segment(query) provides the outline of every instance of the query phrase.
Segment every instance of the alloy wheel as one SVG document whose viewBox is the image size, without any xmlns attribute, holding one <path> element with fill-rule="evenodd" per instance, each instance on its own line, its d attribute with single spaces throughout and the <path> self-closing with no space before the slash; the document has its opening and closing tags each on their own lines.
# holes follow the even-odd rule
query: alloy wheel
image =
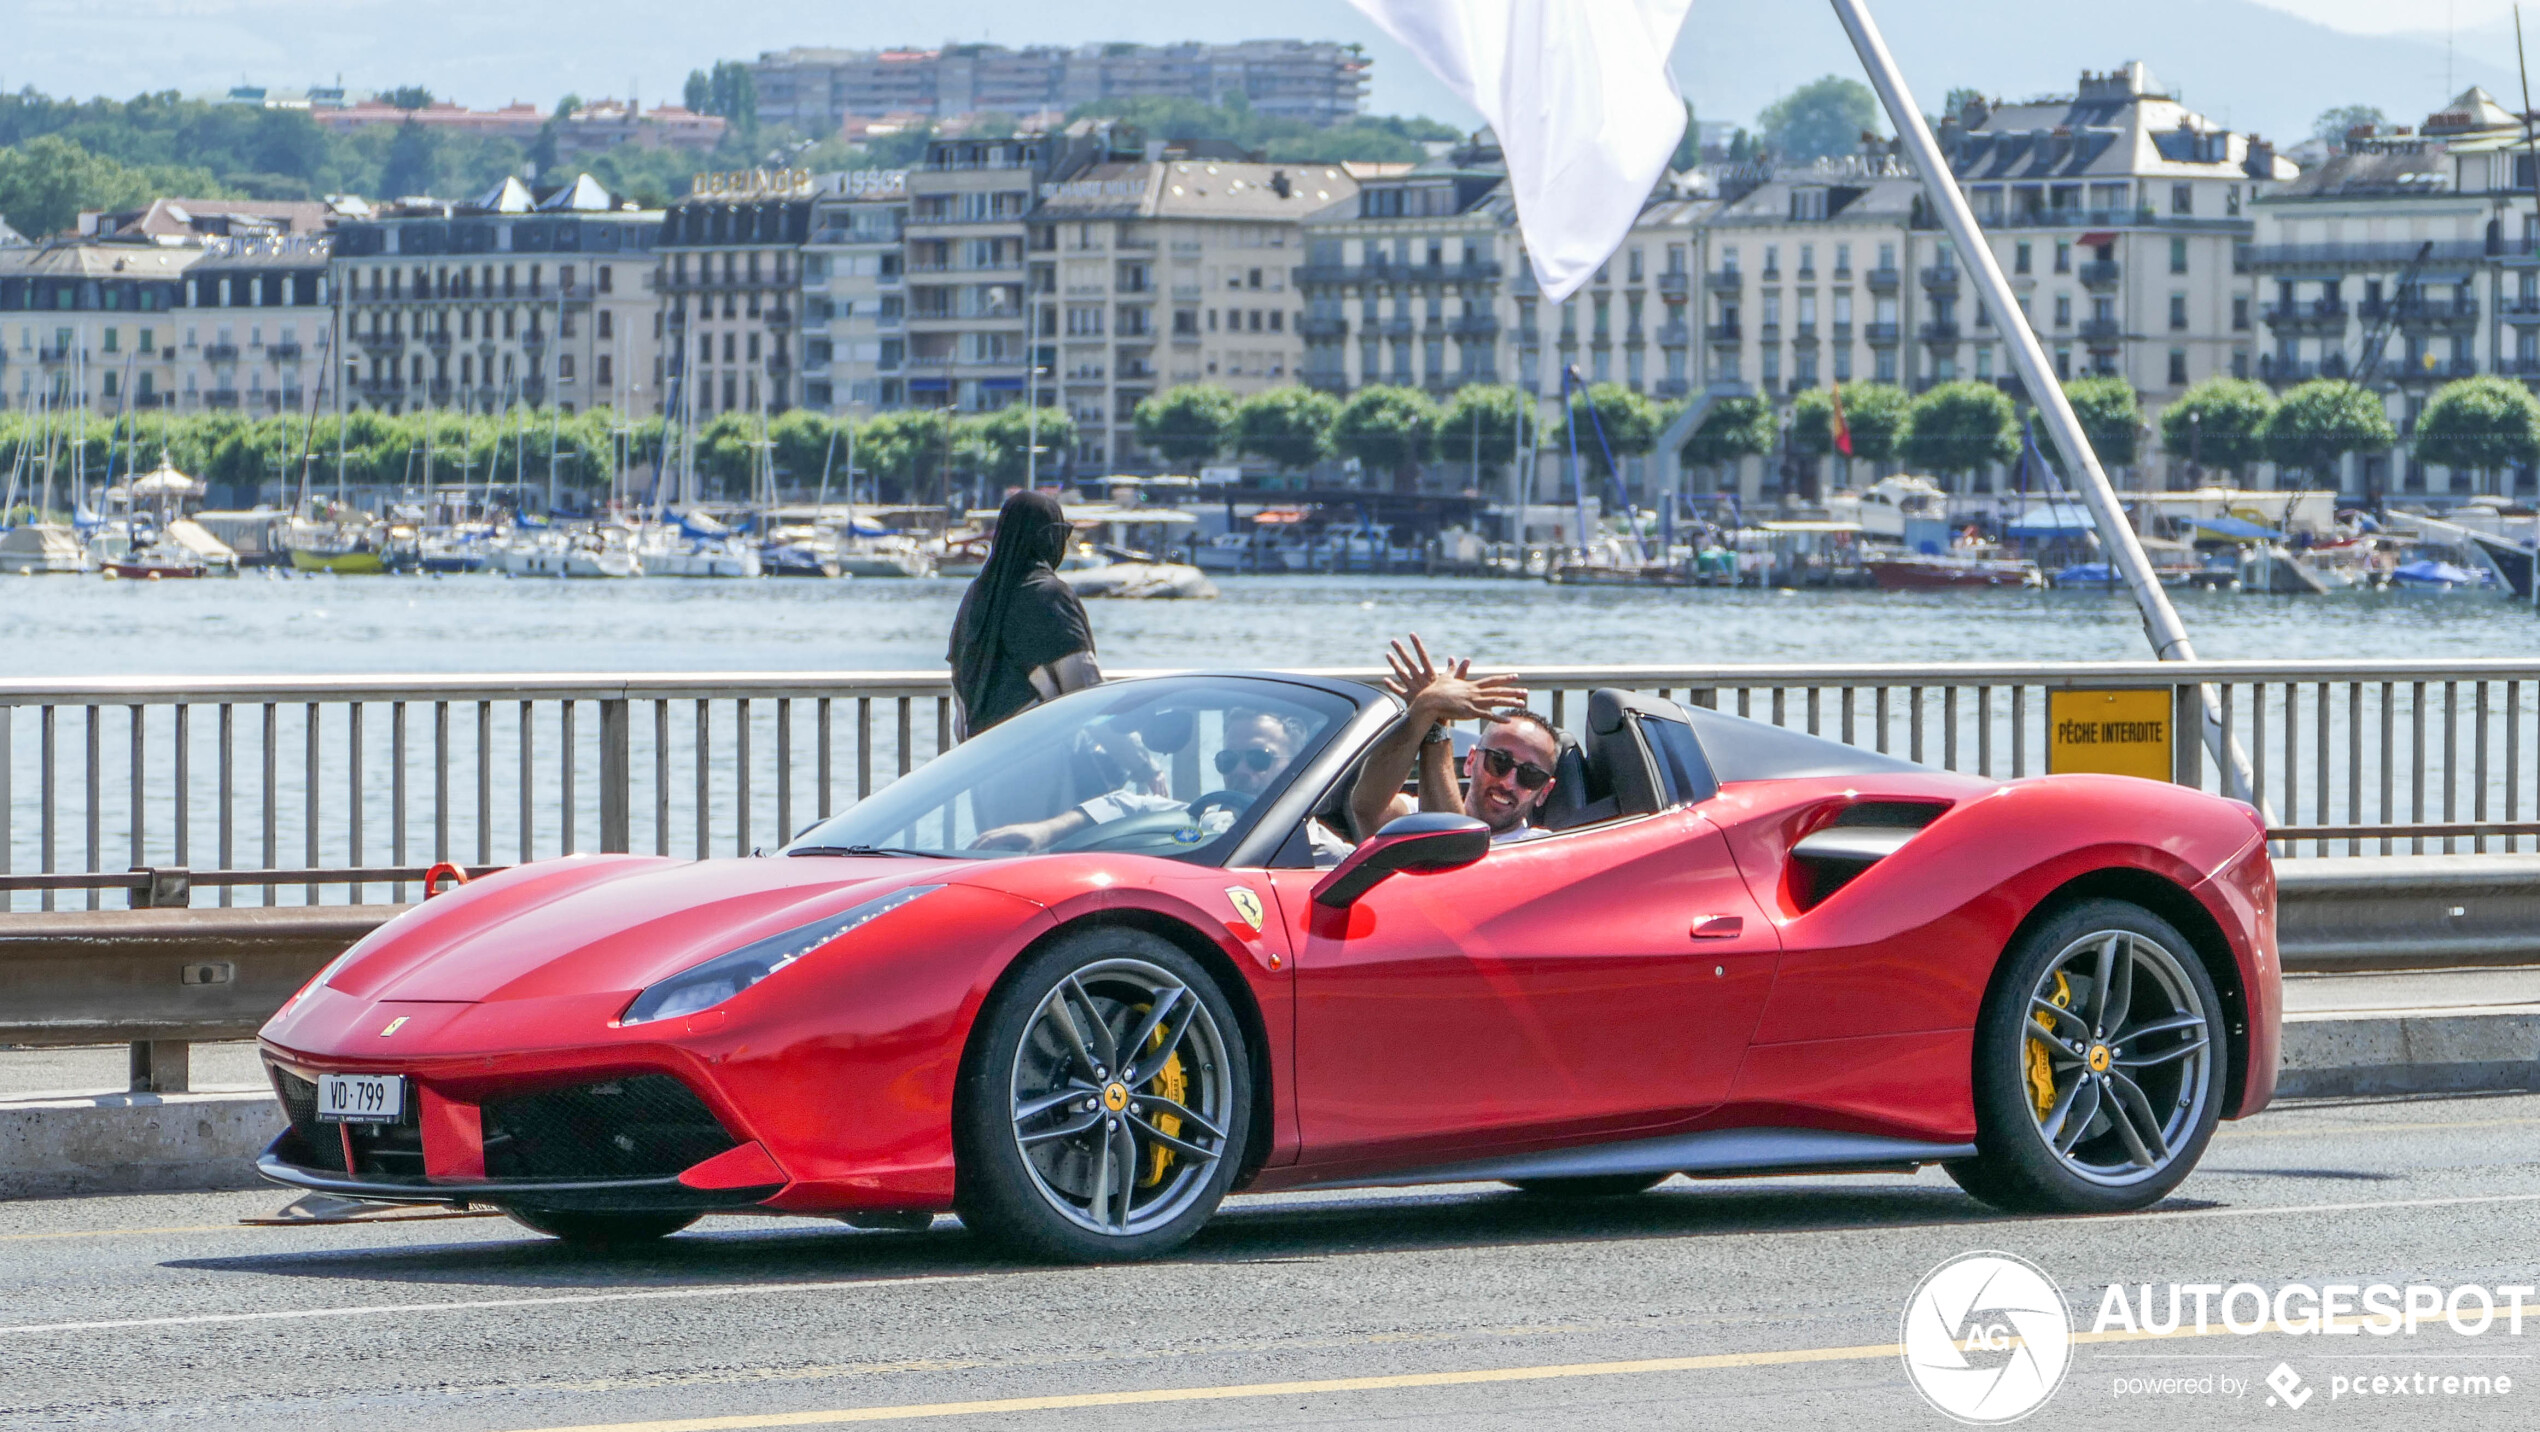
<svg viewBox="0 0 2540 1432">
<path fill-rule="evenodd" d="M 2170 1166 L 2199 1126 L 2206 1102 L 2214 1096 L 2213 1049 L 2208 1012 L 2178 952 L 2139 932 L 2109 928 L 2081 936 L 2058 953 L 2029 992 L 2022 1074 L 2037 1133 L 2060 1164 L 2078 1179 L 2120 1188 L 2154 1178 Z"/>
<path fill-rule="evenodd" d="M 1174 973 L 1141 959 L 1115 958 L 1086 965 L 1065 976 L 1044 996 L 1027 1022 L 1012 1067 L 1009 1110 L 1013 1137 L 1040 1196 L 1066 1219 L 1096 1234 L 1119 1237 L 1143 1234 L 1170 1222 L 1205 1194 L 1216 1166 L 1227 1153 L 1232 1094 L 1224 1037 L 1203 998 Z"/>
</svg>

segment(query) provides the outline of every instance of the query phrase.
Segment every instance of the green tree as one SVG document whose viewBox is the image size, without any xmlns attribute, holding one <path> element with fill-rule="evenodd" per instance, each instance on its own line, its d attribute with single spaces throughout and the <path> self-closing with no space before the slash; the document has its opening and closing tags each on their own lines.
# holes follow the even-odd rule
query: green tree
<svg viewBox="0 0 2540 1432">
<path fill-rule="evenodd" d="M 1259 392 L 1239 402 L 1231 435 L 1236 451 L 1264 459 L 1286 472 L 1306 468 L 1331 455 L 1331 435 L 1340 415 L 1340 403 L 1329 394 L 1293 385 Z"/>
<path fill-rule="evenodd" d="M 1571 395 L 1566 411 L 1585 470 L 1601 478 L 1614 475 L 1614 467 L 1607 462 L 1608 449 L 1614 462 L 1649 452 L 1659 430 L 1658 409 L 1644 397 L 1618 382 L 1596 383 Z M 1573 435 L 1565 431 L 1562 440 L 1566 445 Z"/>
<path fill-rule="evenodd" d="M 1381 472 L 1392 474 L 1395 491 L 1414 491 L 1418 466 L 1433 452 L 1438 408 L 1416 389 L 1380 385 L 1361 388 L 1343 405 L 1331 434 L 1334 447 L 1341 455 L 1358 460 L 1366 477 Z"/>
<path fill-rule="evenodd" d="M 2065 393 L 2103 469 L 2129 467 L 2137 460 L 2142 424 L 2142 419 L 2135 392 L 2125 379 L 2111 375 L 2089 375 L 2064 383 Z"/>
<path fill-rule="evenodd" d="M 2231 471 L 2236 482 L 2242 469 L 2264 457 L 2263 435 L 2277 402 L 2268 387 L 2255 381 L 2217 376 L 2193 385 L 2162 410 L 2161 450 L 2172 460 Z"/>
<path fill-rule="evenodd" d="M 1691 467 L 1714 468 L 1771 452 L 1776 436 L 1775 416 L 1770 401 L 1759 396 L 1738 396 L 1716 400 L 1679 453 L 1681 462 Z"/>
<path fill-rule="evenodd" d="M 998 490 L 1021 486 L 1030 475 L 1046 481 L 1062 470 L 1058 458 L 1073 449 L 1078 431 L 1073 418 L 1062 407 L 1042 405 L 1035 416 L 1031 408 L 1018 402 L 967 420 L 972 451 L 981 471 Z M 1029 461 L 1029 450 L 1036 441 L 1041 451 L 1037 466 Z"/>
<path fill-rule="evenodd" d="M 693 112 L 701 114 L 712 112 L 714 99 L 712 82 L 706 71 L 692 69 L 686 79 L 683 89 L 683 106 Z"/>
<path fill-rule="evenodd" d="M 1068 119 L 1112 119 L 1124 121 L 1146 134 L 1168 139 L 1218 139 L 1263 152 L 1272 162 L 1416 162 L 1427 157 L 1426 142 L 1461 138 L 1459 131 L 1429 120 L 1360 115 L 1337 125 L 1319 127 L 1306 120 L 1261 114 L 1247 105 L 1215 105 L 1180 97 L 1129 97 L 1088 102 L 1069 111 Z"/>
<path fill-rule="evenodd" d="M 1829 74 L 1802 86 L 1767 106 L 1758 117 L 1764 140 L 1778 157 L 1788 160 L 1803 160 L 1849 153 L 1857 149 L 1863 134 L 1879 132 L 1879 107 L 1875 94 L 1859 81 Z"/>
<path fill-rule="evenodd" d="M 381 100 L 390 106 L 401 110 L 412 111 L 427 108 L 435 103 L 436 97 L 429 88 L 419 85 L 405 85 L 393 88 L 380 96 Z"/>
<path fill-rule="evenodd" d="M 131 166 L 91 153 L 75 141 L 56 135 L 46 135 L 0 153 L 0 215 L 29 239 L 71 230 L 82 210 L 136 208 L 162 193 L 190 197 L 224 197 L 228 192 L 203 170 L 166 165 Z"/>
<path fill-rule="evenodd" d="M 923 408 L 880 413 L 859 429 L 858 465 L 886 485 L 882 490 L 894 500 L 910 502 L 938 501 L 948 490 L 948 462 L 952 436 L 949 416 L 943 409 Z"/>
<path fill-rule="evenodd" d="M 2347 147 L 2350 130 L 2361 128 L 2376 132 L 2387 124 L 2386 116 L 2378 107 L 2365 104 L 2349 104 L 2324 110 L 2314 122 L 2313 136 L 2333 150 L 2342 151 Z"/>
<path fill-rule="evenodd" d="M 2262 439 L 2265 455 L 2281 467 L 2306 472 L 2324 481 L 2333 478 L 2347 453 L 2385 451 L 2398 437 L 2379 396 L 2345 380 L 2323 379 L 2300 384 L 2284 395 L 2268 419 Z"/>
<path fill-rule="evenodd" d="M 1986 102 L 1981 91 L 1966 87 L 1953 87 L 1947 91 L 1942 110 L 1941 118 L 1962 117 L 1971 106 Z"/>
<path fill-rule="evenodd" d="M 1475 483 L 1480 466 L 1500 466 L 1513 461 L 1519 447 L 1521 425 L 1531 435 L 1536 422 L 1528 397 L 1512 386 L 1476 384 L 1458 388 L 1444 406 L 1438 421 L 1436 443 L 1442 460 L 1476 466 Z"/>
<path fill-rule="evenodd" d="M 1788 440 L 1792 451 L 1811 457 L 1819 457 L 1835 451 L 1833 424 L 1833 396 L 1827 388 L 1811 388 L 1796 394 L 1791 404 Z M 1845 416 L 1850 419 L 1848 402 Z"/>
<path fill-rule="evenodd" d="M 1175 468 L 1190 468 L 1206 463 L 1224 449 L 1232 430 L 1238 404 L 1234 394 L 1218 385 L 1202 384 L 1170 388 L 1139 401 L 1134 411 L 1137 442 L 1161 454 Z"/>
<path fill-rule="evenodd" d="M 799 492 L 813 492 L 820 480 L 824 465 L 831 463 L 832 437 L 839 438 L 838 448 L 843 449 L 843 435 L 838 421 L 813 410 L 794 408 L 770 420 L 768 435 L 773 444 L 773 461 L 780 478 Z"/>
<path fill-rule="evenodd" d="M 2522 384 L 2488 374 L 2450 383 L 2435 393 L 2421 414 L 2411 439 L 2414 452 L 2422 460 L 2490 475 L 2497 468 L 2540 460 L 2540 404 Z"/>
<path fill-rule="evenodd" d="M 1913 401 L 1900 449 L 1907 462 L 1943 474 L 1970 474 L 1991 464 L 2012 461 L 2021 450 L 2013 402 L 1994 385 L 1967 380 L 1940 384 Z"/>
<path fill-rule="evenodd" d="M 1855 458 L 1877 464 L 1894 460 L 1907 421 L 1912 401 L 1904 389 L 1892 384 L 1869 382 L 1846 388 L 1841 392 L 1845 418 L 1852 437 Z"/>
<path fill-rule="evenodd" d="M 380 192 L 384 199 L 431 194 L 438 185 L 441 175 L 439 137 L 431 130 L 411 120 L 397 127 L 381 167 Z"/>
</svg>

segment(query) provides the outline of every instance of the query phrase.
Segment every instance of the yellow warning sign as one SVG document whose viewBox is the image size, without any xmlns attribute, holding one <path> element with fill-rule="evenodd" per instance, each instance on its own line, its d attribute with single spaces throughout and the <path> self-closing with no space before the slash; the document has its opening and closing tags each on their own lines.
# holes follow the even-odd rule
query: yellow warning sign
<svg viewBox="0 0 2540 1432">
<path fill-rule="evenodd" d="M 2173 779 L 2173 710 L 2171 689 L 2141 690 L 2065 690 L 2049 692 L 2048 770 L 2052 773 L 2107 773 L 2165 781 Z"/>
</svg>

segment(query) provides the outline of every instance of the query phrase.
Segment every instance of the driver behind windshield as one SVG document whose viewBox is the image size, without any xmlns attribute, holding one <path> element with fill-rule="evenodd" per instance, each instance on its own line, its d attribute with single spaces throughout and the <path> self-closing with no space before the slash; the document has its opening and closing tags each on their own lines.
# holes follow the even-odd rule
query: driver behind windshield
<svg viewBox="0 0 2540 1432">
<path fill-rule="evenodd" d="M 1191 809 L 1193 804 L 1172 797 L 1167 781 L 1137 731 L 1123 731 L 1097 741 L 1126 774 L 1119 786 L 1045 819 L 1012 823 L 985 831 L 973 843 L 973 849 L 1037 852 L 1091 827 L 1140 814 Z M 1199 800 L 1198 826 L 1202 839 L 1212 839 L 1232 826 L 1236 815 L 1276 783 L 1296 754 L 1299 738 L 1289 722 L 1267 711 L 1230 708 L 1225 715 L 1223 742 L 1213 761 L 1221 782 L 1218 791 Z"/>
</svg>

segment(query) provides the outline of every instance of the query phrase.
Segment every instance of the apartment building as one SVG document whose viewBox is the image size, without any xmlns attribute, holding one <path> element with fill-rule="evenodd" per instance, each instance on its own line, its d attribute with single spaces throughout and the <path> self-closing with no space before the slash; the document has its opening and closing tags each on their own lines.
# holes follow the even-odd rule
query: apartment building
<svg viewBox="0 0 2540 1432">
<path fill-rule="evenodd" d="M 1177 159 L 1100 162 L 1044 187 L 1029 220 L 1034 338 L 1050 382 L 1078 425 L 1078 463 L 1123 468 L 1141 463 L 1132 426 L 1136 405 L 1161 387 L 1211 383 L 1244 395 L 1295 381 L 1303 355 L 1302 311 L 1292 282 L 1305 217 L 1355 194 L 1356 182 L 1340 167 Z"/>
<path fill-rule="evenodd" d="M 835 412 L 862 415 L 906 405 L 906 297 L 904 241 L 909 207 L 905 170 L 872 170 L 824 176 L 825 191 L 813 202 L 810 237 L 802 253 L 804 406 Z"/>
<path fill-rule="evenodd" d="M 835 134 L 849 118 L 912 114 L 938 118 L 992 111 L 1030 118 L 1105 99 L 1166 96 L 1215 103 L 1239 93 L 1256 112 L 1328 126 L 1362 112 L 1368 79 L 1366 58 L 1354 45 L 1288 40 L 1257 40 L 1217 45 L 1190 43 L 1156 46 L 1118 43 L 1014 48 L 988 44 L 954 44 L 931 50 L 803 48 L 764 53 L 752 67 L 760 120 L 811 135 Z"/>
<path fill-rule="evenodd" d="M 2235 253 L 2254 236 L 2253 202 L 2300 173 L 2263 140 L 2221 126 L 2170 97 L 2142 63 L 2130 63 L 2105 74 L 2084 73 L 2073 97 L 1998 107 L 1979 101 L 1944 121 L 1941 139 L 1954 173 L 2061 377 L 2101 373 L 2126 378 L 2152 414 L 2188 385 L 2208 377 L 2249 372 L 2255 339 L 2248 314 L 2252 286 L 2235 266 Z M 1925 375 L 1935 380 L 2002 364 L 1985 335 L 1962 323 L 1954 336 L 1939 327 L 1916 335 Z M 1948 288 L 1924 288 L 1934 302 L 1955 290 Z"/>
<path fill-rule="evenodd" d="M 1027 216 L 1039 199 L 1040 187 L 1096 160 L 1133 157 L 1140 152 L 1126 132 L 1080 122 L 1062 134 L 1018 136 L 1004 139 L 949 139 L 930 142 L 923 165 L 909 172 L 906 241 L 908 404 L 970 411 L 993 410 L 1024 398 L 1029 365 L 1048 370 L 1058 361 L 1053 348 L 1027 353 L 1027 259 Z M 1055 284 L 1055 268 L 1045 268 L 1039 281 Z"/>
<path fill-rule="evenodd" d="M 2426 403 L 2443 383 L 2491 372 L 2540 384 L 2540 224 L 2532 215 L 2532 161 L 2519 119 L 2482 90 L 2473 87 L 2413 132 L 2350 139 L 2343 152 L 2255 202 L 2258 235 L 2244 255 L 2265 335 L 2257 375 L 2280 388 L 2321 376 L 2366 381 L 2382 395 L 2403 438 L 2394 453 L 2350 457 L 2342 474 L 2345 490 L 2367 501 L 2386 495 L 2466 496 L 2475 492 L 2479 474 L 2429 466 L 2409 441 Z M 2510 493 L 2538 492 L 2528 471 L 2506 475 Z"/>
<path fill-rule="evenodd" d="M 1337 198 L 1303 222 L 1304 259 L 1294 272 L 1304 310 L 1303 381 L 1338 394 L 1373 385 L 1417 387 L 1439 395 L 1464 384 L 1514 381 L 1539 390 L 1545 374 L 1502 361 L 1502 335 L 1532 327 L 1532 274 L 1524 259 L 1503 164 L 1495 147 L 1478 144 L 1411 166 L 1355 166 L 1357 193 Z"/>
<path fill-rule="evenodd" d="M 516 405 L 659 410 L 652 250 L 664 218 L 621 202 L 585 174 L 569 185 L 537 194 L 513 178 L 472 204 L 420 201 L 394 205 L 369 220 L 344 223 L 336 232 L 334 277 L 342 311 L 347 404 L 394 413 L 445 408 L 494 413 Z"/>
<path fill-rule="evenodd" d="M 183 247 L 125 240 L 80 240 L 0 250 L 0 410 L 80 407 L 105 416 L 130 411 L 235 411 L 258 417 L 296 410 L 309 400 L 332 403 L 327 356 L 334 315 L 325 237 L 226 241 Z"/>
<path fill-rule="evenodd" d="M 801 403 L 796 340 L 802 301 L 801 250 L 810 237 L 816 183 L 806 171 L 757 171 L 697 176 L 690 193 L 661 216 L 652 275 L 660 300 L 661 379 L 677 412 L 699 420 L 724 412 L 779 413 Z"/>
</svg>

